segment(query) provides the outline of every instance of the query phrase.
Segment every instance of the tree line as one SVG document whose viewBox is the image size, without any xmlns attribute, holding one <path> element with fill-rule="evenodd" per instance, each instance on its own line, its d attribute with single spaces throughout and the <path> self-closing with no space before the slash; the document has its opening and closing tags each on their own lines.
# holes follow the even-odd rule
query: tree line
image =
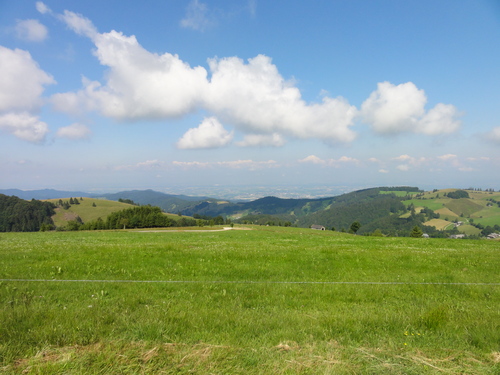
<svg viewBox="0 0 500 375">
<path fill-rule="evenodd" d="M 109 214 L 105 219 L 100 218 L 83 223 L 79 217 L 74 220 L 69 221 L 65 227 L 59 229 L 72 231 L 79 230 L 103 230 L 116 229 L 139 228 L 189 227 L 196 226 L 231 224 L 228 219 L 224 220 L 222 216 L 214 217 L 196 215 L 198 216 L 193 218 L 181 217 L 173 219 L 164 214 L 159 207 L 149 205 L 145 205 L 126 209 Z"/>
<path fill-rule="evenodd" d="M 44 202 L 34 199 L 27 201 L 14 196 L 9 196 L 0 194 L 0 232 L 13 232 L 17 231 L 30 232 L 44 230 L 54 228 L 54 224 L 51 217 L 55 214 L 55 205 L 49 202 Z"/>
</svg>

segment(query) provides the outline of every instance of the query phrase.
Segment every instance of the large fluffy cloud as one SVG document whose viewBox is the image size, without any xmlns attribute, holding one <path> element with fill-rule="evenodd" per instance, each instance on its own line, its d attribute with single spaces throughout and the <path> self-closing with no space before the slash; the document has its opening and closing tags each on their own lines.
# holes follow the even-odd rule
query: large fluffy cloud
<svg viewBox="0 0 500 375">
<path fill-rule="evenodd" d="M 426 113 L 424 106 L 428 100 L 423 90 L 418 89 L 412 82 L 396 85 L 387 82 L 383 82 L 378 84 L 377 88 L 362 105 L 361 110 L 361 114 L 365 122 L 371 125 L 374 131 L 384 134 L 394 134 L 406 132 L 419 133 L 429 135 L 449 134 L 455 132 L 460 126 L 460 122 L 457 118 L 459 114 L 454 106 L 440 103 Z"/>
<path fill-rule="evenodd" d="M 302 138 L 321 138 L 334 141 L 351 142 L 355 137 L 355 133 L 350 129 L 357 109 L 342 98 L 324 98 L 323 102 L 318 104 L 307 104 L 301 97 L 300 91 L 280 75 L 277 68 L 268 56 L 260 55 L 246 62 L 238 58 L 212 59 L 208 61 L 212 75 L 210 85 L 210 94 L 207 98 L 207 107 L 216 113 L 224 120 L 236 125 L 245 132 L 268 134 L 277 133 Z"/>
<path fill-rule="evenodd" d="M 18 49 L 13 50 L 0 45 L 0 111 L 14 111 L 18 110 L 27 111 L 35 111 L 39 109 L 42 103 L 41 95 L 44 90 L 44 85 L 55 83 L 54 79 L 48 74 L 42 70 L 32 58 L 29 52 Z"/>
<path fill-rule="evenodd" d="M 76 93 L 67 93 L 54 96 L 53 100 L 57 108 L 75 108 L 76 104 L 85 106 L 89 109 L 97 109 L 106 116 L 125 121 L 152 118 L 166 118 L 180 116 L 199 108 L 207 88 L 206 70 L 201 67 L 192 68 L 177 56 L 166 53 L 162 55 L 150 53 L 139 44 L 134 36 L 128 37 L 116 31 L 96 35 L 93 39 L 97 48 L 95 53 L 101 64 L 110 67 L 104 87 L 96 82 L 89 82 L 84 89 Z M 85 29 L 92 29 L 85 25 Z"/>
<path fill-rule="evenodd" d="M 181 149 L 213 148 L 221 147 L 227 145 L 233 139 L 233 134 L 228 132 L 214 116 L 209 118 L 205 118 L 201 124 L 196 128 L 189 129 L 177 143 L 177 147 Z"/>
<path fill-rule="evenodd" d="M 24 140 L 37 143 L 42 142 L 48 132 L 48 128 L 47 124 L 39 120 L 37 114 L 43 102 L 41 96 L 44 90 L 44 85 L 55 83 L 54 79 L 48 74 L 42 70 L 27 51 L 17 49 L 13 50 L 0 45 L 0 128 L 5 131 L 14 135 Z"/>
<path fill-rule="evenodd" d="M 427 101 L 425 93 L 411 82 L 395 85 L 388 82 L 379 83 L 377 88 L 362 105 L 360 111 L 341 97 L 334 98 L 326 96 L 319 103 L 307 103 L 294 83 L 285 79 L 268 56 L 259 55 L 246 61 L 236 57 L 208 59 L 209 70 L 199 66 L 193 68 L 176 55 L 151 53 L 142 47 L 134 36 L 126 36 L 119 32 L 99 33 L 90 20 L 76 13 L 66 11 L 60 15 L 54 15 L 77 33 L 91 39 L 96 47 L 94 52 L 101 65 L 109 68 L 103 82 L 85 80 L 81 91 L 53 95 L 52 101 L 56 109 L 76 113 L 89 110 L 99 111 L 105 116 L 121 121 L 134 121 L 142 119 L 163 119 L 181 116 L 202 109 L 245 134 L 240 146 L 283 145 L 287 136 L 302 139 L 316 138 L 328 142 L 352 142 L 357 134 L 351 129 L 358 115 L 378 133 L 393 134 L 405 132 L 432 135 L 450 134 L 460 127 L 456 107 L 440 103 L 426 112 L 425 106 Z M 201 141 L 193 142 L 194 134 L 208 134 L 203 126 L 188 132 L 179 143 L 179 147 L 192 148 L 197 144 L 204 145 Z M 201 2 L 191 1 L 192 15 L 185 20 L 186 26 L 193 27 L 188 21 L 205 8 Z M 211 127 L 216 137 L 221 135 L 219 127 Z M 42 8 L 42 3 L 37 3 L 37 7 Z"/>
<path fill-rule="evenodd" d="M 109 68 L 105 83 L 87 82 L 81 91 L 54 95 L 52 99 L 56 109 L 76 112 L 78 108 L 97 110 L 106 116 L 124 121 L 152 118 L 160 119 L 181 116 L 195 110 L 204 109 L 246 133 L 261 135 L 276 134 L 301 138 L 319 138 L 329 141 L 351 142 L 356 135 L 350 128 L 358 110 L 342 98 L 324 98 L 322 103 L 308 104 L 301 97 L 300 91 L 282 77 L 269 57 L 260 55 L 245 62 L 239 58 L 209 59 L 211 78 L 203 67 L 191 67 L 177 56 L 166 53 L 162 55 L 151 53 L 143 48 L 134 36 L 127 36 L 115 31 L 99 34 L 89 20 L 80 15 L 67 11 L 59 17 L 74 31 L 91 39 L 96 45 L 95 54 L 101 64 Z"/>
</svg>

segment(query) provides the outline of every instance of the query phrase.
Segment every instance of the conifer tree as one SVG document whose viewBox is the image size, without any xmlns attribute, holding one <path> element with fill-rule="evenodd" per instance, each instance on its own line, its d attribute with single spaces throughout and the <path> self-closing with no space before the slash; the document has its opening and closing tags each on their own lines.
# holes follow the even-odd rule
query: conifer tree
<svg viewBox="0 0 500 375">
<path fill-rule="evenodd" d="M 412 230 L 410 234 L 410 237 L 418 238 L 422 237 L 423 233 L 419 226 L 415 226 Z"/>
</svg>

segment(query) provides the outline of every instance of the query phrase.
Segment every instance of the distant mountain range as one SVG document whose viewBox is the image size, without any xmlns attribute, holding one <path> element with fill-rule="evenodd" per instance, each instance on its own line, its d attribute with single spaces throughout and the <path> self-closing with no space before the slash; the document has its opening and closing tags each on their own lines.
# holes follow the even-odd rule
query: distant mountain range
<svg viewBox="0 0 500 375">
<path fill-rule="evenodd" d="M 51 189 L 33 190 L 7 189 L 0 189 L 0 194 L 11 196 L 16 196 L 19 198 L 27 200 L 36 199 L 36 200 L 53 199 L 59 198 L 82 197 L 88 197 L 89 193 L 82 192 L 78 191 L 63 191 Z"/>
<path fill-rule="evenodd" d="M 78 197 L 100 198 L 114 201 L 123 200 L 130 200 L 137 204 L 157 206 L 166 212 L 199 218 L 221 216 L 235 222 L 271 225 L 291 225 L 301 227 L 320 225 L 327 229 L 348 230 L 354 221 L 361 224 L 358 234 L 371 233 L 377 230 L 389 235 L 406 235 L 415 226 L 420 226 L 427 233 L 438 235 L 437 231 L 458 229 L 454 222 L 460 221 L 459 230 L 469 235 L 479 235 L 484 227 L 490 226 L 496 228 L 500 223 L 500 193 L 491 191 L 479 192 L 471 190 L 467 192 L 455 189 L 437 190 L 430 192 L 424 192 L 416 187 L 381 187 L 360 190 L 332 197 L 311 199 L 284 199 L 270 196 L 247 202 L 236 202 L 201 196 L 172 195 L 151 190 L 135 190 L 104 194 L 92 194 L 76 191 L 61 191 L 49 189 L 26 191 L 16 189 L 0 190 L 0 194 L 13 195 L 26 200 L 37 199 L 37 200 Z M 462 192 L 463 196 L 454 196 L 456 192 Z"/>
</svg>

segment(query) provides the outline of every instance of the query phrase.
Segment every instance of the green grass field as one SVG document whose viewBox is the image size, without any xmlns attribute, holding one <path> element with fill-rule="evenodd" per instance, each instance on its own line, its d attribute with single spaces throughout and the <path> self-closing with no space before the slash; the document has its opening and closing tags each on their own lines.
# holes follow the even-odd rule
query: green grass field
<svg viewBox="0 0 500 375">
<path fill-rule="evenodd" d="M 11 374 L 192 374 L 498 374 L 500 370 L 500 291 L 498 241 L 481 241 L 366 237 L 296 228 L 254 227 L 250 230 L 191 232 L 132 232 L 124 231 L 13 233 L 0 233 L 0 372 Z"/>
<path fill-rule="evenodd" d="M 443 208 L 445 204 L 451 200 L 452 199 L 442 199 L 438 198 L 439 199 L 418 199 L 406 200 L 402 202 L 408 207 L 411 203 L 412 204 L 416 207 L 427 207 L 435 211 L 436 210 Z"/>
</svg>

